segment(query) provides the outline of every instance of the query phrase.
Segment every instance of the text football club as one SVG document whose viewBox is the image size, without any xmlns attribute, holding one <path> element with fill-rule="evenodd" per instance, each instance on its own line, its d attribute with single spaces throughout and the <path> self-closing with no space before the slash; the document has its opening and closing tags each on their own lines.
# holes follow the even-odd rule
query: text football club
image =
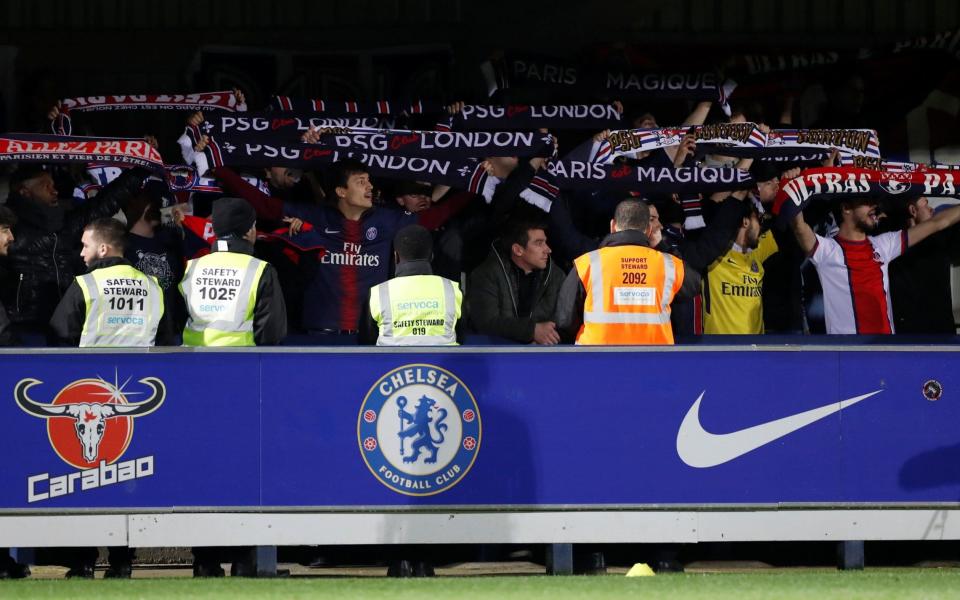
<svg viewBox="0 0 960 600">
<path fill-rule="evenodd" d="M 379 481 L 398 493 L 415 496 L 427 496 L 443 492 L 460 482 L 471 468 L 479 451 L 482 431 L 480 414 L 474 397 L 463 381 L 447 370 L 428 364 L 412 364 L 399 367 L 383 375 L 372 387 L 363 401 L 358 419 L 358 440 L 361 454 L 368 468 Z"/>
<path fill-rule="evenodd" d="M 27 496 L 30 503 L 67 495 L 154 475 L 154 457 L 150 455 L 121 461 L 133 437 L 134 419 L 155 412 L 165 400 L 166 387 L 159 378 L 147 377 L 139 380 L 147 391 L 126 391 L 126 384 L 110 383 L 101 378 L 76 380 L 63 387 L 50 403 L 38 402 L 31 397 L 43 382 L 30 378 L 21 379 L 14 387 L 14 396 L 19 407 L 28 414 L 45 420 L 48 438 L 55 453 L 67 464 L 79 470 L 61 475 L 41 473 L 27 477 Z M 126 396 L 147 396 L 143 401 L 130 402 Z"/>
</svg>

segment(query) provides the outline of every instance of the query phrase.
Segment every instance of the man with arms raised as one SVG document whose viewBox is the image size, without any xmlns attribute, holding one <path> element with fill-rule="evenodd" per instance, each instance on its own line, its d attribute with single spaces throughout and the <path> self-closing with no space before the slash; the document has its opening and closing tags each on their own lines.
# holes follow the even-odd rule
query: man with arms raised
<svg viewBox="0 0 960 600">
<path fill-rule="evenodd" d="M 894 332 L 888 272 L 888 265 L 908 248 L 960 221 L 960 206 L 951 207 L 907 229 L 875 235 L 879 222 L 876 200 L 861 197 L 843 200 L 834 212 L 840 229 L 834 238 L 826 238 L 816 234 L 806 222 L 802 213 L 798 213 L 791 224 L 799 244 L 816 268 L 824 293 L 826 328 L 828 334 L 890 334 Z"/>
</svg>

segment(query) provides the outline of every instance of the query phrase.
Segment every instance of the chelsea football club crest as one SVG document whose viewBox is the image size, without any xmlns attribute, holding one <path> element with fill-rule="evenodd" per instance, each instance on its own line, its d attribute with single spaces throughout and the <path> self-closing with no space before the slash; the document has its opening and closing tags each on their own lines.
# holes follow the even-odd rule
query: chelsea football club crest
<svg viewBox="0 0 960 600">
<path fill-rule="evenodd" d="M 479 451 L 481 436 L 480 415 L 473 395 L 460 379 L 445 369 L 427 364 L 412 364 L 399 367 L 382 376 L 371 388 L 363 402 L 358 419 L 358 440 L 362 457 L 369 469 L 380 482 L 398 493 L 415 496 L 426 496 L 440 493 L 459 483 L 471 468 Z"/>
</svg>

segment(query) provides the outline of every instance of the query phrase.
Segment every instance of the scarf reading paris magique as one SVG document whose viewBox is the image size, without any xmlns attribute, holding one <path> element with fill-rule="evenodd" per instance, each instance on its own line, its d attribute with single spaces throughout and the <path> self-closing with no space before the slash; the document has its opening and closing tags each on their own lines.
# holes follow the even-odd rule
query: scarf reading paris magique
<svg viewBox="0 0 960 600">
<path fill-rule="evenodd" d="M 737 84 L 730 80 L 722 81 L 717 72 L 678 72 L 659 70 L 636 71 L 611 67 L 584 67 L 559 59 L 512 54 L 482 63 L 481 72 L 486 80 L 488 93 L 492 95 L 501 90 L 519 87 L 538 87 L 549 86 L 576 89 L 583 94 L 601 94 L 614 98 L 645 97 L 679 98 L 717 101 L 727 115 L 731 115 L 728 100 Z"/>
</svg>

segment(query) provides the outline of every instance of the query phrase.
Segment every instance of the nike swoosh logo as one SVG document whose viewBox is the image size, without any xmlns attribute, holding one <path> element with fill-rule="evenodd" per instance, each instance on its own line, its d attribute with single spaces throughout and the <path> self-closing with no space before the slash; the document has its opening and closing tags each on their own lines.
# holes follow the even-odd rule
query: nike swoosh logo
<svg viewBox="0 0 960 600">
<path fill-rule="evenodd" d="M 716 466 L 733 460 L 802 428 L 816 422 L 879 393 L 884 390 L 877 390 L 866 394 L 830 404 L 745 429 L 725 434 L 716 434 L 706 431 L 700 423 L 699 410 L 705 391 L 701 393 L 699 397 L 688 411 L 678 430 L 676 445 L 677 452 L 682 461 L 691 467 L 704 468 Z"/>
<path fill-rule="evenodd" d="M 336 234 L 341 232 L 338 230 L 329 230 L 328 228 L 324 228 L 324 233 L 327 234 Z"/>
</svg>

